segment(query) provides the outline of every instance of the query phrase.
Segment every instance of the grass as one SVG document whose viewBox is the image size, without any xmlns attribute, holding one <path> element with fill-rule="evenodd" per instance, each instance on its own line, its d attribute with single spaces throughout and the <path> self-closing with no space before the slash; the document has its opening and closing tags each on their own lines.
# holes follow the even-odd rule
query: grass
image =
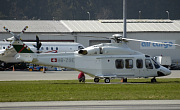
<svg viewBox="0 0 180 110">
<path fill-rule="evenodd" d="M 176 78 L 178 79 L 157 79 L 158 83 L 150 83 L 150 79 L 130 79 L 127 81 L 131 83 L 121 84 L 106 84 L 84 83 L 80 83 L 76 80 L 44 81 L 1 81 L 0 84 L 0 102 L 7 102 L 38 101 L 69 101 L 90 100 L 169 100 L 180 99 L 180 78 Z M 88 80 L 85 82 L 93 82 L 93 80 Z M 120 82 L 117 80 L 113 80 L 111 81 Z"/>
</svg>

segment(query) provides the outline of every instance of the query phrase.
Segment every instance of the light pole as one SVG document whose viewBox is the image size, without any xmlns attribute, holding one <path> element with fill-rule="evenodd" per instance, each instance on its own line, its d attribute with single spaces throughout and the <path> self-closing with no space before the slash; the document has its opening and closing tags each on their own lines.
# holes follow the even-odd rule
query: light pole
<svg viewBox="0 0 180 110">
<path fill-rule="evenodd" d="M 168 20 L 169 18 L 169 11 L 166 11 L 166 12 L 168 15 Z"/>
<path fill-rule="evenodd" d="M 90 12 L 87 12 L 87 13 L 89 16 L 89 21 L 90 19 Z"/>
<path fill-rule="evenodd" d="M 139 11 L 139 19 L 141 19 L 141 11 Z"/>
</svg>

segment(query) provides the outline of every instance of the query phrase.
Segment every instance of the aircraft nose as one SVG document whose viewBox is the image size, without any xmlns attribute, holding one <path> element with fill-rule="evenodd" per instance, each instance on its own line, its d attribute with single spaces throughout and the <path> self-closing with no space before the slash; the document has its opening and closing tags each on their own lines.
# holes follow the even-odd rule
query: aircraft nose
<svg viewBox="0 0 180 110">
<path fill-rule="evenodd" d="M 171 71 L 168 69 L 162 66 L 161 65 L 160 71 L 157 72 L 158 76 L 166 76 L 171 74 Z"/>
</svg>

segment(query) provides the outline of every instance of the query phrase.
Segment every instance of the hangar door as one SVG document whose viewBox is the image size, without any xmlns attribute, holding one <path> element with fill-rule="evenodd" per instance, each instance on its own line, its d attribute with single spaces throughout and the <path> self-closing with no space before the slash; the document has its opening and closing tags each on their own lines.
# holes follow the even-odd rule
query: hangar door
<svg viewBox="0 0 180 110">
<path fill-rule="evenodd" d="M 111 43 L 111 40 L 89 40 L 89 46 L 90 46 L 103 43 Z"/>
</svg>

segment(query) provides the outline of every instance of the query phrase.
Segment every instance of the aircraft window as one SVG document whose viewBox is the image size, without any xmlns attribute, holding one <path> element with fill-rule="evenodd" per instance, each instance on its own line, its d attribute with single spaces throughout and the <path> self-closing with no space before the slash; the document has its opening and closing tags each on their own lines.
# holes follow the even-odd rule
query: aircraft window
<svg viewBox="0 0 180 110">
<path fill-rule="evenodd" d="M 149 69 L 153 69 L 153 66 L 150 59 L 146 59 L 145 62 L 146 68 Z"/>
<path fill-rule="evenodd" d="M 42 50 L 45 48 L 41 47 L 41 51 Z"/>
<path fill-rule="evenodd" d="M 119 69 L 123 69 L 124 67 L 124 60 L 122 59 L 117 59 L 115 62 L 116 68 Z"/>
<path fill-rule="evenodd" d="M 51 50 L 53 50 L 53 47 L 51 47 Z"/>
<path fill-rule="evenodd" d="M 58 50 L 58 47 L 56 47 L 56 50 Z"/>
<path fill-rule="evenodd" d="M 78 50 L 85 49 L 81 46 L 78 46 Z"/>
<path fill-rule="evenodd" d="M 133 60 L 131 59 L 126 59 L 125 62 L 125 66 L 128 70 L 129 69 L 133 68 Z"/>
<path fill-rule="evenodd" d="M 46 50 L 48 50 L 48 47 L 46 47 Z"/>
<path fill-rule="evenodd" d="M 2 48 L 5 49 L 5 47 Z"/>
<path fill-rule="evenodd" d="M 156 69 L 160 68 L 160 66 L 153 58 L 152 60 L 154 65 Z"/>
<path fill-rule="evenodd" d="M 138 59 L 137 58 L 136 63 L 137 68 L 143 68 L 143 60 L 142 59 Z"/>
</svg>

